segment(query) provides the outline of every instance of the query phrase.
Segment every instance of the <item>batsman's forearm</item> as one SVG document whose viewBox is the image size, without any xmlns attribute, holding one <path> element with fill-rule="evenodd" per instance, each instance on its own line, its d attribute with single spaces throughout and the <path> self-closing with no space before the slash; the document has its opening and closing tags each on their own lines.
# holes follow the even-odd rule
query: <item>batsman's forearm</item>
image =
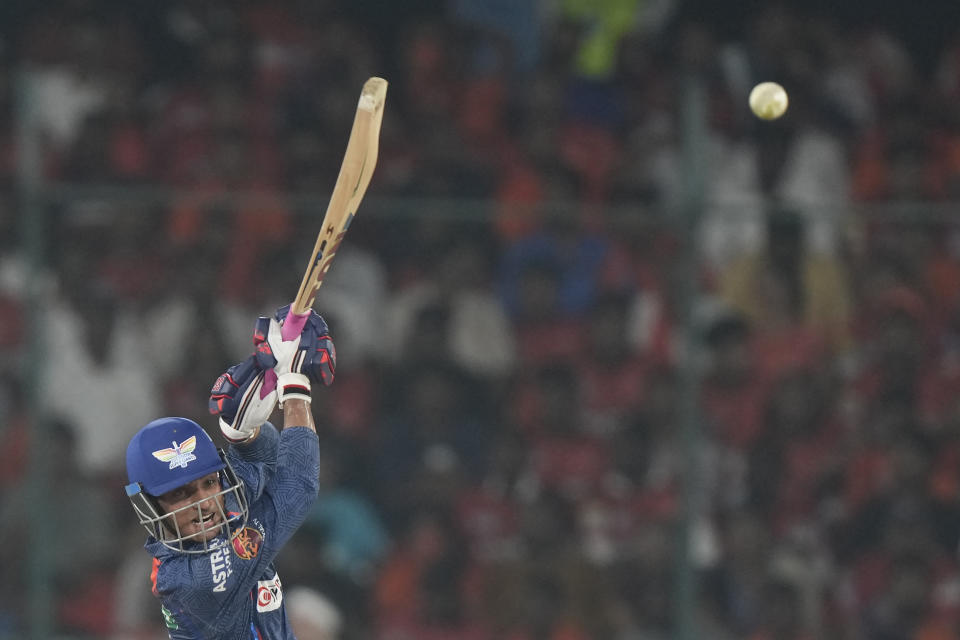
<svg viewBox="0 0 960 640">
<path fill-rule="evenodd" d="M 284 424 L 284 428 L 299 426 L 306 427 L 315 432 L 316 431 L 310 403 L 304 400 L 291 398 L 283 402 Z"/>
</svg>

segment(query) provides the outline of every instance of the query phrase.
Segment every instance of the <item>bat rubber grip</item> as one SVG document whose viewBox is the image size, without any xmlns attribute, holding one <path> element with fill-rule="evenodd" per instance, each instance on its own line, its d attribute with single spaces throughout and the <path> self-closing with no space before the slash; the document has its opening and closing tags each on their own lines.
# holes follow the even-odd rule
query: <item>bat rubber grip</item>
<svg viewBox="0 0 960 640">
<path fill-rule="evenodd" d="M 298 314 L 293 312 L 292 304 L 281 328 L 281 336 L 284 341 L 290 341 L 298 337 L 301 333 L 311 313 L 309 309 L 304 313 Z"/>
</svg>

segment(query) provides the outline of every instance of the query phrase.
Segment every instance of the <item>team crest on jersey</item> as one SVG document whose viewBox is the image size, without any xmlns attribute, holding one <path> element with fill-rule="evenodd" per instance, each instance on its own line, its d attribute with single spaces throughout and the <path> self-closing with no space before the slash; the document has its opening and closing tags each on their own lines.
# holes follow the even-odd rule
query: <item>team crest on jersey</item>
<svg viewBox="0 0 960 640">
<path fill-rule="evenodd" d="M 233 538 L 232 543 L 234 551 L 239 558 L 246 560 L 254 558 L 259 552 L 263 537 L 256 529 L 249 527 L 245 527 Z"/>
<path fill-rule="evenodd" d="M 189 462 L 196 460 L 196 456 L 192 453 L 196 447 L 196 436 L 192 436 L 179 444 L 175 441 L 172 442 L 172 447 L 158 450 L 151 453 L 157 459 L 163 462 L 169 462 L 169 469 L 172 470 L 178 467 L 185 468 Z"/>
</svg>

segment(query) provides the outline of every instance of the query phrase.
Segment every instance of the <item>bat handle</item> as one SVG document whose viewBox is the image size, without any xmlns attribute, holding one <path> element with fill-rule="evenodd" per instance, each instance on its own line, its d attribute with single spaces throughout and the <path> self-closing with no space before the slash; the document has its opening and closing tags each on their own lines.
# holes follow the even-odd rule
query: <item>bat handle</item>
<svg viewBox="0 0 960 640">
<path fill-rule="evenodd" d="M 306 323 L 310 316 L 309 308 L 305 313 L 299 314 L 294 313 L 292 304 L 281 328 L 281 336 L 284 341 L 290 341 L 298 337 L 301 333 Z M 265 398 L 271 392 L 277 387 L 277 377 L 274 369 L 269 369 L 264 372 L 264 380 L 260 392 L 261 399 Z"/>
<path fill-rule="evenodd" d="M 298 337 L 301 333 L 306 323 L 310 316 L 310 309 L 301 314 L 294 313 L 292 304 L 281 327 L 281 335 L 284 341 L 290 341 Z"/>
</svg>

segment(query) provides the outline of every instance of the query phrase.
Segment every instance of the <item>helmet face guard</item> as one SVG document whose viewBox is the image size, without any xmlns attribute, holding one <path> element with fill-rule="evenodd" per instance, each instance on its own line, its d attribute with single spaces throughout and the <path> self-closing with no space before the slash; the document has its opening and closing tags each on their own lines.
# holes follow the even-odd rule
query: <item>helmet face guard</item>
<svg viewBox="0 0 960 640">
<path fill-rule="evenodd" d="M 156 502 L 156 497 L 148 494 L 139 482 L 128 484 L 125 488 L 139 522 L 151 536 L 172 550 L 184 553 L 205 553 L 222 545 L 216 539 L 222 535 L 231 539 L 243 530 L 248 518 L 249 508 L 242 481 L 236 474 L 221 449 L 218 453 L 225 467 L 217 471 L 221 489 L 218 493 L 193 502 L 170 512 L 162 513 Z M 181 532 L 177 520 L 177 515 L 191 510 L 197 514 L 198 518 L 202 518 L 201 504 L 213 503 L 219 512 L 221 523 L 216 527 L 220 529 L 218 536 L 197 540 L 200 533 L 185 534 Z"/>
</svg>

